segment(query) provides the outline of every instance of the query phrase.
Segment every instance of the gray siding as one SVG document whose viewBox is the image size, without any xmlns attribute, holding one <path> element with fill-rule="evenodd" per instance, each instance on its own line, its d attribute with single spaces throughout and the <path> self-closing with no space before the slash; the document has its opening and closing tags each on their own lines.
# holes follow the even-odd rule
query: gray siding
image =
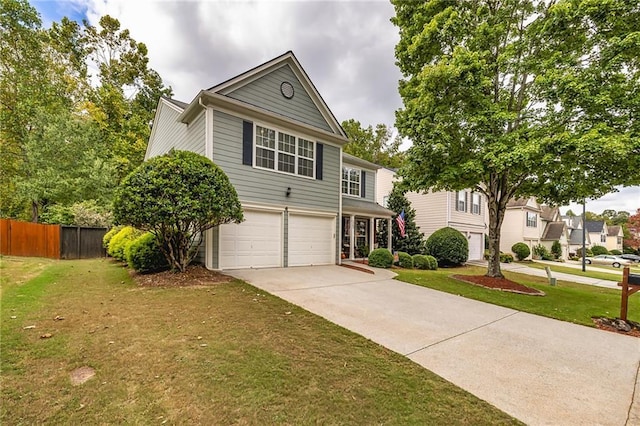
<svg viewBox="0 0 640 426">
<path fill-rule="evenodd" d="M 147 158 L 163 155 L 172 149 L 192 151 L 202 155 L 205 153 L 204 146 L 204 127 L 205 115 L 203 113 L 198 117 L 188 126 L 177 121 L 177 119 L 180 113 L 165 104 L 161 102 L 155 123 L 154 136 L 150 141 Z"/>
<path fill-rule="evenodd" d="M 323 173 L 323 180 L 317 180 L 266 170 L 258 169 L 242 164 L 242 119 L 215 110 L 213 129 L 213 161 L 224 170 L 238 193 L 241 202 L 251 202 L 302 208 L 332 212 L 337 212 L 339 204 L 340 154 L 340 148 L 324 144 Z M 288 187 L 292 188 L 290 197 L 285 196 Z"/>
<path fill-rule="evenodd" d="M 282 115 L 307 124 L 332 132 L 331 128 L 318 110 L 316 106 L 289 66 L 286 65 L 230 93 L 227 96 Z M 294 86 L 294 95 L 292 99 L 287 99 L 281 94 L 280 86 L 283 81 L 289 81 Z"/>
<path fill-rule="evenodd" d="M 376 203 L 376 171 L 374 170 L 365 169 L 360 166 L 348 163 L 347 161 L 343 161 L 343 167 L 357 169 L 361 169 L 362 173 L 366 173 L 365 182 L 365 196 L 360 199 Z M 340 176 L 342 180 L 342 173 Z"/>
</svg>

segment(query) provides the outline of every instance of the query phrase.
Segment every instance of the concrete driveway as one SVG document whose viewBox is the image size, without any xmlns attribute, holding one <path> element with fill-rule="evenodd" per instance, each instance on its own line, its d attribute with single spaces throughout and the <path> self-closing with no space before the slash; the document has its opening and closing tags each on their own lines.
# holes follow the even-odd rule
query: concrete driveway
<svg viewBox="0 0 640 426">
<path fill-rule="evenodd" d="M 374 275 L 338 266 L 307 267 L 229 271 L 227 273 L 357 333 L 403 355 L 527 424 L 536 425 L 640 425 L 640 339 L 537 316 L 393 280 L 393 273 L 378 269 Z"/>
</svg>

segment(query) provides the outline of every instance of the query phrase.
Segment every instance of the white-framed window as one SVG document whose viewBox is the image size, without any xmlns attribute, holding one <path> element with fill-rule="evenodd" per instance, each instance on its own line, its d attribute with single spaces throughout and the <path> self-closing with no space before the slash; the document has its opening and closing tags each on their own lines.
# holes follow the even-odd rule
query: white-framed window
<svg viewBox="0 0 640 426">
<path fill-rule="evenodd" d="M 468 211 L 467 210 L 467 201 L 466 192 L 464 191 L 459 191 L 457 194 L 456 210 L 464 212 Z"/>
<path fill-rule="evenodd" d="M 603 233 L 601 233 L 601 241 L 602 243 L 606 243 L 607 241 L 607 235 Z"/>
<path fill-rule="evenodd" d="M 263 126 L 255 125 L 255 167 L 273 170 L 285 173 L 309 177 L 313 178 L 315 173 L 314 158 L 315 143 L 309 140 L 300 137 Z"/>
<path fill-rule="evenodd" d="M 472 193 L 472 197 L 471 212 L 473 214 L 480 215 L 481 211 L 480 203 L 481 201 L 481 197 L 479 193 Z"/>
<path fill-rule="evenodd" d="M 357 196 L 359 197 L 361 193 L 360 189 L 361 177 L 361 170 L 359 169 L 344 167 L 342 174 L 342 193 L 348 195 Z"/>
<path fill-rule="evenodd" d="M 537 227 L 537 214 L 535 213 L 530 212 L 526 212 L 526 226 L 529 227 Z"/>
<path fill-rule="evenodd" d="M 388 206 L 389 201 L 389 197 L 388 195 L 383 197 L 383 204 L 382 202 L 383 207 L 387 208 Z"/>
</svg>

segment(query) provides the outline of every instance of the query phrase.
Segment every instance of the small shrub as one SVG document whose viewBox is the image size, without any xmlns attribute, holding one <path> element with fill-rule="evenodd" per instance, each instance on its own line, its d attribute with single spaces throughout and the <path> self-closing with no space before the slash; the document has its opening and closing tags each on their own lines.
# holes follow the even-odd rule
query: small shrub
<svg viewBox="0 0 640 426">
<path fill-rule="evenodd" d="M 522 242 L 518 242 L 511 247 L 511 251 L 515 254 L 518 260 L 521 261 L 525 259 L 529 256 L 531 252 L 527 244 L 526 244 Z"/>
<path fill-rule="evenodd" d="M 608 252 L 612 255 L 619 255 L 623 254 L 620 250 L 614 249 L 613 249 Z"/>
<path fill-rule="evenodd" d="M 514 259 L 512 255 L 510 254 L 504 253 L 500 253 L 500 262 L 503 263 L 512 263 Z"/>
<path fill-rule="evenodd" d="M 539 244 L 533 247 L 533 254 L 538 258 L 544 260 L 553 260 L 553 258 L 548 249 L 544 246 L 540 244 Z"/>
<path fill-rule="evenodd" d="M 426 256 L 429 263 L 429 270 L 437 270 L 438 266 L 438 262 L 436 258 L 430 255 L 428 255 Z"/>
<path fill-rule="evenodd" d="M 125 247 L 125 254 L 128 265 L 137 271 L 143 273 L 158 271 L 168 268 L 167 260 L 161 251 L 156 238 L 154 234 L 148 232 L 140 236 Z"/>
<path fill-rule="evenodd" d="M 393 256 L 389 250 L 385 248 L 379 248 L 374 250 L 369 254 L 368 261 L 369 266 L 373 267 L 386 268 L 390 268 L 393 263 Z"/>
<path fill-rule="evenodd" d="M 489 255 L 490 251 L 487 249 L 485 249 L 483 254 L 484 260 L 489 260 Z"/>
<path fill-rule="evenodd" d="M 109 244 L 111 240 L 122 228 L 122 226 L 116 226 L 112 228 L 103 236 L 103 246 L 105 249 L 109 247 Z"/>
<path fill-rule="evenodd" d="M 405 252 L 398 252 L 398 266 L 399 266 L 406 269 L 412 269 L 413 267 L 413 261 L 412 256 Z"/>
<path fill-rule="evenodd" d="M 607 248 L 603 246 L 597 245 L 593 245 L 595 246 L 591 247 L 591 250 L 594 256 L 597 255 L 602 255 L 609 254 L 609 252 Z"/>
<path fill-rule="evenodd" d="M 465 263 L 468 257 L 468 240 L 462 233 L 455 229 L 450 227 L 445 227 L 434 232 L 427 240 L 426 247 L 427 253 L 436 258 L 438 262 L 441 266 L 456 266 Z"/>
<path fill-rule="evenodd" d="M 582 247 L 581 247 L 576 250 L 576 256 L 580 258 L 582 258 Z M 586 256 L 589 257 L 589 256 L 593 256 L 593 253 L 590 248 L 587 248 L 586 251 Z"/>
<path fill-rule="evenodd" d="M 559 241 L 557 240 L 553 242 L 551 249 L 551 253 L 554 259 L 558 259 L 562 257 L 562 247 Z"/>
<path fill-rule="evenodd" d="M 429 269 L 430 263 L 426 255 L 417 254 L 412 257 L 413 262 L 413 266 L 417 269 L 425 270 Z"/>
<path fill-rule="evenodd" d="M 111 238 L 107 252 L 111 256 L 121 261 L 126 261 L 125 250 L 126 246 L 142 234 L 142 232 L 130 226 L 128 226 L 123 228 Z"/>
</svg>

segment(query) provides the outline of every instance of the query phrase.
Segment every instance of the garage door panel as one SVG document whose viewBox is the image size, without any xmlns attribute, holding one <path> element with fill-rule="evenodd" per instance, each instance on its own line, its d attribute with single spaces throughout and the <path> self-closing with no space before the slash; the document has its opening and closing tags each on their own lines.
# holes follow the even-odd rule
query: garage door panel
<svg viewBox="0 0 640 426">
<path fill-rule="evenodd" d="M 330 264 L 335 263 L 334 251 L 335 249 L 335 218 L 299 215 L 293 214 L 289 216 L 289 258 L 288 265 L 293 266 Z"/>
<path fill-rule="evenodd" d="M 245 221 L 240 224 L 234 224 L 222 225 L 220 229 L 220 264 L 222 269 L 273 267 L 281 267 L 282 251 L 282 217 L 280 213 L 252 211 L 244 211 Z"/>
<path fill-rule="evenodd" d="M 469 244 L 469 251 L 468 260 L 479 260 L 483 258 L 483 246 L 484 248 L 483 239 L 483 234 L 477 233 L 470 233 Z"/>
</svg>

